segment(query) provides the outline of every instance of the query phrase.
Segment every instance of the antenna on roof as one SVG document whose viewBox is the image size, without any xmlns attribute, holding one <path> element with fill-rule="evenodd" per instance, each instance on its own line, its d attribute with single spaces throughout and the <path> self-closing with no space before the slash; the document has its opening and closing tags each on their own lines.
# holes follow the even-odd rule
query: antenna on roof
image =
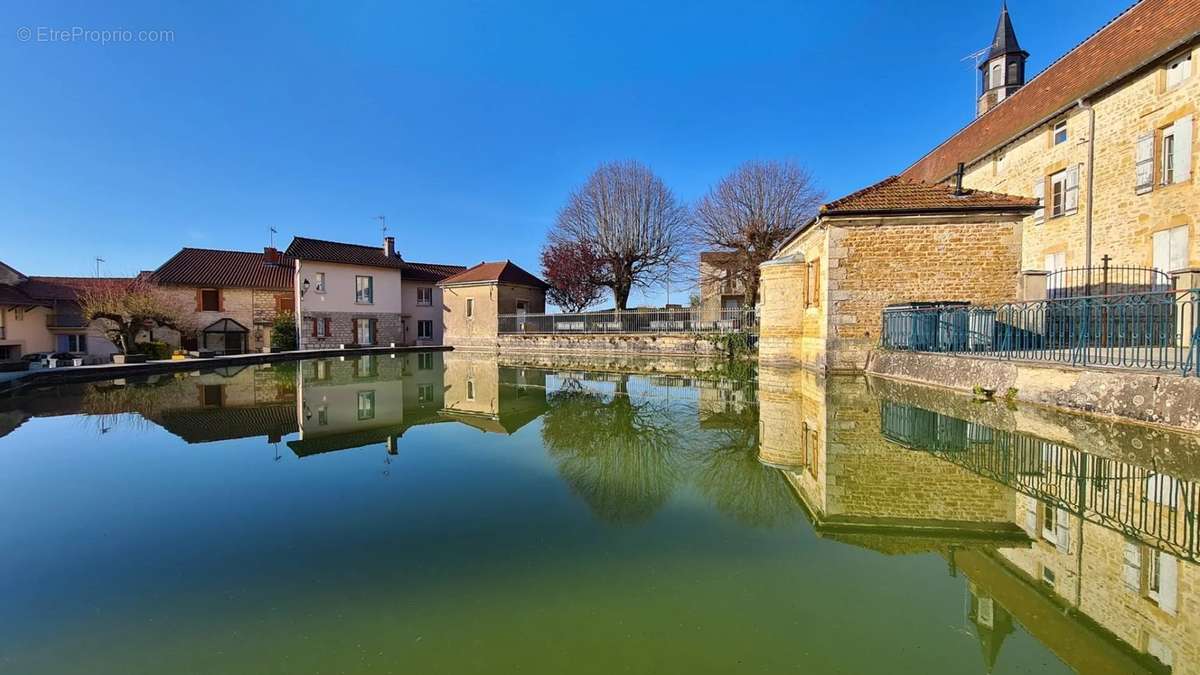
<svg viewBox="0 0 1200 675">
<path fill-rule="evenodd" d="M 978 88 L 978 78 L 977 73 L 981 62 L 990 50 L 990 46 L 976 51 L 960 59 L 960 62 L 971 61 L 973 65 L 972 78 L 972 94 L 971 98 L 972 104 L 972 117 L 977 116 L 978 99 L 982 95 Z"/>
<path fill-rule="evenodd" d="M 97 256 L 94 258 L 96 266 L 95 277 L 98 278 L 100 277 L 100 264 L 106 262 L 102 257 Z"/>
<path fill-rule="evenodd" d="M 277 232 L 276 226 L 269 226 L 269 231 L 270 247 L 274 249 L 274 236 Z"/>
<path fill-rule="evenodd" d="M 386 237 L 386 234 L 388 230 L 386 223 L 386 217 L 383 215 L 378 215 L 373 218 L 380 222 L 381 226 L 382 236 Z"/>
</svg>

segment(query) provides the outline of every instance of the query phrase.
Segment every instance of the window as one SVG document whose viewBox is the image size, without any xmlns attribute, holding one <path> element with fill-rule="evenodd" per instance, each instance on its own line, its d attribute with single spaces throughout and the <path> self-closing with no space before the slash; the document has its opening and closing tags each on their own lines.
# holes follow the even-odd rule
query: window
<svg viewBox="0 0 1200 675">
<path fill-rule="evenodd" d="M 1045 271 L 1052 273 L 1066 269 L 1065 256 L 1065 252 L 1056 252 L 1054 253 L 1046 254 L 1044 259 L 1045 265 Z"/>
<path fill-rule="evenodd" d="M 1174 124 L 1162 130 L 1161 150 L 1162 154 L 1160 173 L 1160 184 L 1165 185 L 1190 181 L 1190 167 L 1192 148 L 1192 115 L 1177 120 Z"/>
<path fill-rule="evenodd" d="M 313 289 L 315 293 L 326 293 L 326 281 L 324 272 L 319 272 L 314 274 L 315 282 Z"/>
<path fill-rule="evenodd" d="M 1042 580 L 1045 585 L 1052 589 L 1055 587 L 1056 575 L 1053 569 L 1043 566 L 1042 569 Z"/>
<path fill-rule="evenodd" d="M 816 258 L 813 262 L 809 263 L 806 272 L 807 276 L 806 283 L 806 306 L 812 307 L 816 307 L 820 305 L 820 260 Z"/>
<path fill-rule="evenodd" d="M 417 325 L 417 335 L 418 339 L 433 339 L 433 320 L 418 320 Z"/>
<path fill-rule="evenodd" d="M 328 405 L 322 405 L 318 407 L 317 413 L 318 425 L 321 426 L 328 426 Z"/>
<path fill-rule="evenodd" d="M 315 379 L 319 381 L 328 380 L 331 378 L 331 370 L 329 361 L 325 360 L 316 361 L 315 368 Z"/>
<path fill-rule="evenodd" d="M 1056 524 L 1056 509 L 1042 504 L 1042 529 L 1041 534 L 1043 538 L 1053 542 L 1057 539 Z"/>
<path fill-rule="evenodd" d="M 475 401 L 475 382 L 469 378 L 466 383 L 466 399 L 470 401 Z"/>
<path fill-rule="evenodd" d="M 418 384 L 418 402 L 423 403 L 431 402 L 433 398 L 433 391 L 432 384 Z"/>
<path fill-rule="evenodd" d="M 1152 190 L 1154 178 L 1154 132 L 1144 134 L 1137 139 L 1135 146 L 1135 194 L 1142 194 Z"/>
<path fill-rule="evenodd" d="M 1189 53 L 1168 63 L 1166 67 L 1166 88 L 1171 89 L 1179 85 L 1190 76 L 1191 68 L 1191 54 Z"/>
<path fill-rule="evenodd" d="M 375 319 L 371 318 L 358 318 L 353 321 L 354 329 L 354 343 L 362 345 L 374 345 L 376 341 Z"/>
<path fill-rule="evenodd" d="M 200 291 L 200 311 L 220 311 L 220 291 L 216 289 L 204 289 Z"/>
<path fill-rule="evenodd" d="M 1044 199 L 1045 187 L 1045 183 L 1044 179 L 1038 179 L 1033 186 L 1033 197 L 1037 200 L 1038 206 L 1033 215 L 1036 224 L 1044 222 L 1045 216 Z"/>
<path fill-rule="evenodd" d="M 358 392 L 357 397 L 357 419 L 360 421 L 374 419 L 375 415 L 375 392 L 373 391 L 366 391 Z"/>
<path fill-rule="evenodd" d="M 1067 124 L 1066 120 L 1062 120 L 1054 124 L 1052 137 L 1053 141 L 1053 145 L 1058 145 L 1064 143 L 1068 140 Z"/>
<path fill-rule="evenodd" d="M 61 351 L 65 351 L 73 353 L 87 353 L 87 334 L 69 334 L 62 336 Z"/>
<path fill-rule="evenodd" d="M 466 317 L 471 319 L 474 315 L 474 298 L 466 298 Z"/>
<path fill-rule="evenodd" d="M 203 385 L 200 387 L 201 401 L 201 405 L 209 407 L 218 407 L 222 405 L 223 397 L 223 385 Z"/>
<path fill-rule="evenodd" d="M 430 287 L 417 287 L 417 306 L 432 306 L 433 289 Z"/>
<path fill-rule="evenodd" d="M 352 377 L 359 378 L 370 377 L 374 377 L 378 375 L 378 359 L 373 355 L 363 355 L 352 363 Z"/>
<path fill-rule="evenodd" d="M 356 276 L 356 290 L 355 301 L 359 304 L 373 304 L 373 277 L 369 276 Z"/>
<path fill-rule="evenodd" d="M 331 333 L 331 318 L 310 318 L 306 320 L 309 325 L 310 334 L 312 337 L 323 338 L 329 337 Z"/>
<path fill-rule="evenodd" d="M 1003 85 L 1003 67 L 1001 63 L 997 63 L 992 66 L 991 71 L 992 75 L 991 80 L 991 88 L 999 87 Z"/>
<path fill-rule="evenodd" d="M 1152 263 L 1155 269 L 1168 273 L 1187 268 L 1189 260 L 1189 237 L 1188 226 L 1184 225 L 1156 232 L 1152 235 Z"/>
<path fill-rule="evenodd" d="M 1155 473 L 1147 477 L 1144 497 L 1151 501 L 1168 507 L 1173 510 L 1177 508 L 1180 489 L 1175 478 L 1162 474 Z"/>
<path fill-rule="evenodd" d="M 434 361 L 432 352 L 422 352 L 417 354 L 418 370 L 432 370 Z"/>
<path fill-rule="evenodd" d="M 1051 217 L 1056 217 L 1073 214 L 1078 211 L 1079 185 L 1079 165 L 1075 165 L 1050 176 L 1051 188 Z"/>
</svg>

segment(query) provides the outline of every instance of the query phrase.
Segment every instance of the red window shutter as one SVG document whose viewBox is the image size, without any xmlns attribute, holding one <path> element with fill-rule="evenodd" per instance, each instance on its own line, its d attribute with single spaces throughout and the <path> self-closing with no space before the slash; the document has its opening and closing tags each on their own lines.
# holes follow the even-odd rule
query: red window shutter
<svg viewBox="0 0 1200 675">
<path fill-rule="evenodd" d="M 351 319 L 352 329 L 352 343 L 358 344 L 358 321 L 355 319 Z"/>
<path fill-rule="evenodd" d="M 218 289 L 218 311 L 225 312 L 224 297 L 224 293 L 223 289 Z"/>
<path fill-rule="evenodd" d="M 325 336 L 327 337 L 331 336 L 331 318 L 325 318 L 324 320 Z"/>
<path fill-rule="evenodd" d="M 202 306 L 203 301 L 202 297 L 203 289 L 196 289 L 196 312 L 202 311 L 203 307 Z"/>
<path fill-rule="evenodd" d="M 311 333 L 312 337 L 317 337 L 317 319 L 308 319 L 311 323 Z"/>
<path fill-rule="evenodd" d="M 378 342 L 377 327 L 377 320 L 373 318 L 369 319 L 370 323 L 370 329 L 372 341 L 371 344 L 375 344 Z"/>
</svg>

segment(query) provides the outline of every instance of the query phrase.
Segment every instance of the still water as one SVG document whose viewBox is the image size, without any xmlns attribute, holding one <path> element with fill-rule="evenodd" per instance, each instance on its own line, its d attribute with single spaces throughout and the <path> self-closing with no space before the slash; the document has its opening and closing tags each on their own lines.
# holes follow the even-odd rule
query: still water
<svg viewBox="0 0 1200 675">
<path fill-rule="evenodd" d="M 746 379 L 532 367 L 462 354 L 423 353 L 314 361 L 50 388 L 0 402 L 0 673 L 857 673 L 1198 672 L 1197 440 L 1142 428 L 1097 424 L 880 381 L 764 371 Z"/>
</svg>

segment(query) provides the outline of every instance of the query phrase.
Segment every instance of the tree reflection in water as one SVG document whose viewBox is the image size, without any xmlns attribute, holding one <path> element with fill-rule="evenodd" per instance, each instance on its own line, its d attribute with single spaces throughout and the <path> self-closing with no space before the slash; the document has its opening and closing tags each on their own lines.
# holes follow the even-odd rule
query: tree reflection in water
<svg viewBox="0 0 1200 675">
<path fill-rule="evenodd" d="M 780 471 L 759 462 L 758 407 L 749 403 L 736 409 L 707 415 L 701 425 L 714 431 L 706 437 L 707 442 L 693 453 L 698 467 L 696 479 L 698 487 L 717 509 L 745 525 L 766 527 L 780 525 L 799 516 L 799 507 L 789 485 Z"/>
<path fill-rule="evenodd" d="M 589 390 L 578 380 L 566 380 L 560 389 L 547 396 L 548 410 L 543 419 L 542 438 L 562 477 L 584 500 L 597 518 L 609 523 L 630 524 L 647 520 L 665 503 L 679 481 L 681 472 L 678 439 L 667 406 L 655 401 L 646 400 L 635 402 L 628 396 L 628 375 L 620 375 L 611 398 Z"/>
</svg>

